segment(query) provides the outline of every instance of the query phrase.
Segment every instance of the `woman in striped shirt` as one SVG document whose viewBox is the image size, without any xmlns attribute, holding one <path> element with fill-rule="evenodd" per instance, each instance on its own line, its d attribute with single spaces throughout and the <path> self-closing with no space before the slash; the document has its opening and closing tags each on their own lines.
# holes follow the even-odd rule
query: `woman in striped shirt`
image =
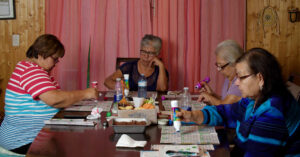
<svg viewBox="0 0 300 157">
<path fill-rule="evenodd" d="M 26 53 L 27 59 L 18 63 L 15 68 L 8 83 L 5 96 L 5 116 L 0 128 L 0 146 L 4 148 L 20 154 L 25 154 L 36 136 L 44 125 L 44 120 L 49 120 L 62 108 L 70 106 L 76 102 L 85 99 L 98 98 L 98 94 L 97 89 L 91 88 L 83 90 L 71 91 L 65 91 L 59 90 L 60 88 L 57 83 L 49 73 L 64 55 L 65 51 L 64 47 L 60 41 L 54 36 L 49 34 L 39 36 Z"/>
<path fill-rule="evenodd" d="M 235 127 L 237 135 L 236 140 L 236 146 L 231 153 L 232 156 L 263 157 L 278 156 L 293 156 L 300 155 L 300 129 L 299 125 L 300 121 L 300 106 L 287 89 L 281 74 L 280 66 L 273 55 L 261 48 L 255 48 L 250 50 L 239 59 L 236 64 L 237 79 L 235 83 L 238 85 L 243 97 L 239 102 L 227 105 L 211 106 L 206 106 L 202 111 L 193 111 L 191 112 L 182 110 L 179 114 L 184 121 L 194 121 L 200 124 L 217 125 L 223 125 L 227 127 Z"/>
</svg>

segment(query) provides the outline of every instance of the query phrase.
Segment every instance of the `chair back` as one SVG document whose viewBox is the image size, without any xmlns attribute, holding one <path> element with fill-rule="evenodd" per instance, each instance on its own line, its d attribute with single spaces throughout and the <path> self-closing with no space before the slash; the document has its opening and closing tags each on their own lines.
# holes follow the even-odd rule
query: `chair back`
<svg viewBox="0 0 300 157">
<path fill-rule="evenodd" d="M 126 62 L 137 61 L 140 59 L 138 58 L 127 58 L 117 57 L 116 64 L 116 70 L 119 69 L 122 64 Z"/>
</svg>

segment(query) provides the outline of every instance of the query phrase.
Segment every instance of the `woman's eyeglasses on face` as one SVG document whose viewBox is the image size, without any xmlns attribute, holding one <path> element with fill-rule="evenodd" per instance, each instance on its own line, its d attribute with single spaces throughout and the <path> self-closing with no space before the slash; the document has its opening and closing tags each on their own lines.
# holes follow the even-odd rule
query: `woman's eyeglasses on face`
<svg viewBox="0 0 300 157">
<path fill-rule="evenodd" d="M 157 54 L 158 53 L 149 51 L 141 50 L 140 49 L 141 54 L 147 55 L 146 54 L 151 57 L 153 57 L 157 55 Z"/>
<path fill-rule="evenodd" d="M 59 58 L 57 57 L 58 58 L 51 56 L 50 56 L 56 64 L 57 63 L 59 62 Z"/>
<path fill-rule="evenodd" d="M 237 79 L 240 79 L 238 80 L 242 81 L 247 78 L 253 75 L 254 74 L 243 75 L 245 76 L 238 76 L 236 73 Z"/>
<path fill-rule="evenodd" d="M 231 62 L 229 62 L 225 64 L 221 66 L 219 66 L 216 62 L 215 65 L 216 66 L 218 71 L 220 71 L 227 67 L 230 63 Z"/>
</svg>

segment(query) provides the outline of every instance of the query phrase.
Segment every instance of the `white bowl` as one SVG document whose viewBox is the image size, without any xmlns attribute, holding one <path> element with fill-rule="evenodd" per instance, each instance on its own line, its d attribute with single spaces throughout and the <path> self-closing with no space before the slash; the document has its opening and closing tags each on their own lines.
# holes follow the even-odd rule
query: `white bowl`
<svg viewBox="0 0 300 157">
<path fill-rule="evenodd" d="M 143 103 L 144 102 L 144 98 L 137 97 L 133 97 L 134 107 L 136 108 L 140 107 Z"/>
</svg>

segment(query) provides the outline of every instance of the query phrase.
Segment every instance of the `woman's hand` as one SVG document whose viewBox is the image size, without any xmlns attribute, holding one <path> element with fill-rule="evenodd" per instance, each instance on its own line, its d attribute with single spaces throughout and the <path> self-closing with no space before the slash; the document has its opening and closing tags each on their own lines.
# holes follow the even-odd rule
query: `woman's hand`
<svg viewBox="0 0 300 157">
<path fill-rule="evenodd" d="M 98 99 L 99 97 L 99 93 L 97 89 L 95 88 L 89 88 L 85 89 L 84 93 L 85 91 L 85 96 L 86 98 L 84 99 Z"/>
<path fill-rule="evenodd" d="M 206 102 L 210 103 L 211 101 L 211 97 L 212 97 L 209 93 L 204 91 L 205 92 L 201 92 L 199 96 L 197 101 L 200 102 Z"/>
<path fill-rule="evenodd" d="M 181 110 L 179 111 L 181 112 L 177 112 L 176 115 L 181 118 L 182 121 L 188 122 L 192 121 L 191 118 L 192 120 L 192 116 L 191 111 Z"/>
<path fill-rule="evenodd" d="M 199 83 L 203 86 L 200 90 L 200 92 L 204 92 L 205 91 L 210 94 L 213 94 L 214 92 L 208 84 L 204 81 L 203 81 Z"/>
<path fill-rule="evenodd" d="M 176 115 L 181 118 L 182 121 L 189 122 L 195 122 L 199 124 L 202 124 L 203 122 L 204 117 L 203 116 L 203 112 L 201 110 L 193 111 L 180 110 L 180 112 L 177 112 Z"/>
<path fill-rule="evenodd" d="M 160 67 L 164 67 L 164 65 L 162 61 L 157 57 L 155 57 L 151 60 L 150 65 L 150 66 L 155 65 Z"/>
</svg>

